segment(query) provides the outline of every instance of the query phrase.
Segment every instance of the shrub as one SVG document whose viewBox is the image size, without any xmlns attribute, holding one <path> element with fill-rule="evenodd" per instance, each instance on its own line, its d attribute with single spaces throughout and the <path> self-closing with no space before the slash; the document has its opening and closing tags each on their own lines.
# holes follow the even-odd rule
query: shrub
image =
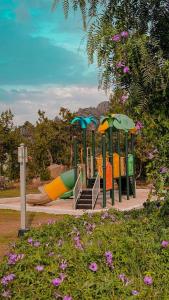
<svg viewBox="0 0 169 300">
<path fill-rule="evenodd" d="M 166 267 L 169 262 L 169 245 L 168 247 L 169 228 L 161 217 L 155 218 L 156 213 L 147 215 L 144 210 L 121 213 L 112 210 L 101 214 L 87 215 L 79 217 L 66 216 L 63 221 L 55 223 L 50 222 L 38 229 L 33 229 L 20 241 L 14 246 L 4 260 L 0 268 L 0 276 L 1 280 L 0 289 L 1 300 L 11 296 L 12 300 L 21 299 L 36 300 L 57 299 L 81 299 L 79 300 L 102 299 L 106 300 L 113 299 L 118 300 L 135 299 L 169 299 L 169 269 Z"/>
</svg>

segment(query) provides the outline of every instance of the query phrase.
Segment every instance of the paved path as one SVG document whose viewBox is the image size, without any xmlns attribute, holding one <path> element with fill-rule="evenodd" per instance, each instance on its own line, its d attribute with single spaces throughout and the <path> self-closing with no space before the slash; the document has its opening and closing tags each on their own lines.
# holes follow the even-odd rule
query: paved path
<svg viewBox="0 0 169 300">
<path fill-rule="evenodd" d="M 42 212 L 50 214 L 56 214 L 61 215 L 65 214 L 74 215 L 80 215 L 84 214 L 84 210 L 74 210 L 73 207 L 73 201 L 72 199 L 64 200 L 59 199 L 57 200 L 52 202 L 44 206 L 32 206 L 27 204 L 27 211 L 38 212 Z M 148 189 L 137 189 L 137 196 L 135 200 L 133 197 L 130 197 L 130 200 L 126 200 L 126 196 L 121 197 L 123 198 L 121 203 L 118 202 L 118 191 L 115 191 L 115 205 L 112 207 L 114 208 L 121 211 L 127 211 L 133 209 L 138 209 L 143 207 L 143 203 L 147 200 L 147 196 L 149 191 Z M 16 197 L 14 198 L 8 198 L 0 199 L 0 209 L 8 209 L 20 211 L 20 197 Z M 107 193 L 107 205 L 105 209 L 102 209 L 102 195 L 101 193 L 98 200 L 94 210 L 87 210 L 87 212 L 100 212 L 107 209 L 112 208 L 111 201 L 110 196 L 109 198 L 109 193 Z"/>
</svg>

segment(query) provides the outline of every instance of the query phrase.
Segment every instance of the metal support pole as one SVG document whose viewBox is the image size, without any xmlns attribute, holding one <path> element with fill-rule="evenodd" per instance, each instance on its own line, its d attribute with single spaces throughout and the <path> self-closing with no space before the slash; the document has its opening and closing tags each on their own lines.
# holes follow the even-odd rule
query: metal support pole
<svg viewBox="0 0 169 300">
<path fill-rule="evenodd" d="M 21 226 L 18 232 L 18 236 L 20 237 L 24 235 L 29 229 L 26 227 L 27 223 L 26 218 L 26 171 L 27 153 L 27 148 L 23 145 L 25 144 L 20 144 L 20 146 L 18 149 L 18 161 L 20 164 L 20 189 L 21 207 L 21 215 L 20 213 L 21 219 Z"/>
<path fill-rule="evenodd" d="M 129 200 L 129 178 L 128 163 L 128 132 L 126 132 L 125 135 L 125 153 L 126 167 L 126 181 L 127 195 L 127 200 Z"/>
<path fill-rule="evenodd" d="M 131 147 L 133 158 L 133 174 L 132 178 L 133 194 L 133 198 L 136 198 L 136 187 L 135 172 L 135 153 L 134 149 L 135 143 L 135 135 L 131 134 Z"/>
<path fill-rule="evenodd" d="M 112 168 L 112 187 L 110 195 L 112 200 L 112 205 L 114 205 L 114 168 L 113 153 L 113 129 L 111 126 L 109 129 L 109 151 L 110 161 Z"/>
<path fill-rule="evenodd" d="M 75 181 L 77 180 L 78 174 L 77 176 L 78 165 L 77 167 L 78 163 L 78 159 L 77 146 L 77 139 L 75 135 L 74 140 L 74 145 L 73 143 L 74 151 L 74 162 L 75 176 Z"/>
<path fill-rule="evenodd" d="M 91 175 L 95 176 L 96 171 L 96 167 L 95 152 L 95 132 L 96 131 L 92 130 L 92 151 L 93 165 L 93 174 Z"/>
<path fill-rule="evenodd" d="M 87 185 L 87 152 L 86 137 L 86 130 L 87 132 L 86 128 L 84 128 L 82 129 L 83 135 L 83 162 L 85 166 L 85 175 L 86 181 L 85 179 L 86 183 L 86 187 Z"/>
<path fill-rule="evenodd" d="M 121 175 L 121 158 L 120 143 L 120 133 L 118 130 L 117 135 L 117 150 L 119 157 L 119 202 L 122 202 L 122 190 Z"/>
<path fill-rule="evenodd" d="M 107 207 L 106 206 L 106 137 L 107 136 L 103 135 L 102 140 L 102 153 L 103 169 L 103 208 Z"/>
</svg>

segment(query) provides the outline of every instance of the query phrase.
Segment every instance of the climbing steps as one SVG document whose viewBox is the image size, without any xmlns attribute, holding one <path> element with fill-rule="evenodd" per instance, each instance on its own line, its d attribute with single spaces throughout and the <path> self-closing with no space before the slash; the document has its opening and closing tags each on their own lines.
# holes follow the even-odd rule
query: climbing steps
<svg viewBox="0 0 169 300">
<path fill-rule="evenodd" d="M 82 190 L 76 204 L 76 209 L 92 209 L 92 190 L 96 180 L 96 178 L 89 178 L 87 184 L 87 188 Z M 102 184 L 102 180 L 101 178 L 101 182 Z"/>
</svg>

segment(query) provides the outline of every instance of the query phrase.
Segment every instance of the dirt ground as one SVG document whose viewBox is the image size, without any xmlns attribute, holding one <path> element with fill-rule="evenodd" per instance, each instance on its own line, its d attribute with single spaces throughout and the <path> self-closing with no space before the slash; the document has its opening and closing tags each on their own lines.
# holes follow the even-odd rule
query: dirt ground
<svg viewBox="0 0 169 300">
<path fill-rule="evenodd" d="M 16 211 L 8 210 L 0 210 L 0 261 L 1 261 L 3 257 L 9 250 L 10 244 L 18 239 L 17 234 L 18 234 L 18 230 L 20 227 L 20 213 Z M 28 226 L 29 228 L 33 227 L 37 227 L 44 223 L 46 223 L 50 220 L 60 220 L 64 217 L 63 216 L 51 215 L 40 213 L 28 212 L 27 215 L 27 220 Z"/>
</svg>

